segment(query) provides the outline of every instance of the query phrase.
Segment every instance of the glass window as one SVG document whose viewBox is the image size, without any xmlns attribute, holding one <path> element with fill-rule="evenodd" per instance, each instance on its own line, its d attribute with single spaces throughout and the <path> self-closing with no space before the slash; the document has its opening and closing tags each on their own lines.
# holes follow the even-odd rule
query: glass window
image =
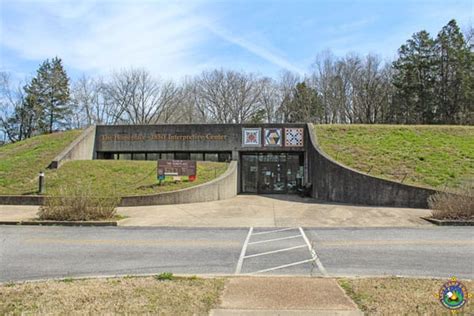
<svg viewBox="0 0 474 316">
<path fill-rule="evenodd" d="M 146 158 L 145 153 L 133 153 L 132 155 L 132 159 L 135 160 L 146 160 Z"/>
<path fill-rule="evenodd" d="M 289 193 L 296 192 L 297 188 L 301 187 L 303 184 L 303 170 L 304 158 L 302 154 L 288 154 L 287 171 L 287 184 Z"/>
<path fill-rule="evenodd" d="M 130 156 L 133 156 L 129 153 L 120 153 L 119 158 L 121 160 L 130 160 L 133 158 Z"/>
<path fill-rule="evenodd" d="M 147 160 L 149 160 L 156 161 L 160 159 L 160 154 L 158 153 L 147 153 Z"/>
<path fill-rule="evenodd" d="M 231 160 L 231 153 L 219 153 L 218 156 L 218 161 L 221 162 L 230 162 Z"/>
<path fill-rule="evenodd" d="M 193 160 L 198 161 L 202 161 L 203 159 L 203 153 L 191 153 L 190 155 L 190 159 Z"/>
<path fill-rule="evenodd" d="M 218 154 L 216 153 L 205 153 L 205 161 L 213 161 L 217 162 L 218 160 Z"/>
<path fill-rule="evenodd" d="M 264 153 L 259 155 L 259 161 L 262 162 L 285 162 L 286 160 L 286 154 L 284 153 L 279 153 L 281 154 L 275 153 L 277 154 L 271 153 Z"/>
<path fill-rule="evenodd" d="M 166 160 L 173 160 L 174 158 L 174 153 L 161 153 L 161 159 Z"/>
<path fill-rule="evenodd" d="M 175 155 L 175 159 L 178 160 L 190 160 L 190 153 L 176 152 Z"/>
</svg>

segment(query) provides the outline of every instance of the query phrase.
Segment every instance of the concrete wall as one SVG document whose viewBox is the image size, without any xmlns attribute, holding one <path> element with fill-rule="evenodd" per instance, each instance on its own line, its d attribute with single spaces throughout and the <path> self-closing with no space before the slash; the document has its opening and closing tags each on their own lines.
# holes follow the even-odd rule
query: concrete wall
<svg viewBox="0 0 474 316">
<path fill-rule="evenodd" d="M 97 128 L 95 144 L 95 151 L 100 152 L 191 152 L 233 152 L 233 160 L 238 159 L 238 152 L 253 151 L 267 152 L 276 151 L 303 151 L 305 148 L 293 147 L 242 147 L 242 128 L 251 127 L 258 127 L 262 128 L 277 127 L 281 128 L 288 127 L 297 127 L 306 128 L 306 124 L 160 124 L 158 125 L 98 125 Z"/>
<path fill-rule="evenodd" d="M 41 205 L 43 204 L 44 196 L 27 195 L 0 195 L 0 205 Z"/>
<path fill-rule="evenodd" d="M 93 159 L 94 155 L 94 150 L 96 130 L 96 126 L 91 126 L 85 130 L 67 147 L 58 155 L 53 159 L 49 166 L 49 168 L 55 169 L 60 167 L 65 161 L 70 160 L 89 160 Z"/>
<path fill-rule="evenodd" d="M 308 138 L 309 140 L 307 149 L 309 169 L 309 174 L 312 184 L 312 196 L 319 200 L 346 203 L 368 205 L 389 206 L 422 208 L 428 208 L 427 198 L 437 191 L 399 183 L 367 175 L 342 165 L 332 159 L 319 147 L 313 125 L 308 123 Z"/>
<path fill-rule="evenodd" d="M 134 206 L 155 205 L 178 204 L 187 203 L 204 202 L 227 199 L 236 196 L 237 192 L 237 161 L 232 161 L 225 173 L 216 179 L 209 182 L 188 188 L 170 192 L 166 192 L 153 195 L 135 196 L 127 196 L 122 198 L 120 206 Z"/>
</svg>

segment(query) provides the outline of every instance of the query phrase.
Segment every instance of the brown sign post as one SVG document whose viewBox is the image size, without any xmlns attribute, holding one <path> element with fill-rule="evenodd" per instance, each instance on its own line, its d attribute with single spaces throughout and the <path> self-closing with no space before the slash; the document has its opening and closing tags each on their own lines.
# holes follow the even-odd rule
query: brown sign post
<svg viewBox="0 0 474 316">
<path fill-rule="evenodd" d="M 196 176 L 196 161 L 188 160 L 158 160 L 157 169 L 157 174 L 158 178 L 166 176 Z"/>
</svg>

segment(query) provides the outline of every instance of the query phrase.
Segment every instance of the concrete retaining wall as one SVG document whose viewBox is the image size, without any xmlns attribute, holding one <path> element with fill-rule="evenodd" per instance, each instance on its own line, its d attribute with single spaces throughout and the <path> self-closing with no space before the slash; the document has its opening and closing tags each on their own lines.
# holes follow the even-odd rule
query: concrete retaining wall
<svg viewBox="0 0 474 316">
<path fill-rule="evenodd" d="M 95 142 L 96 128 L 95 126 L 90 126 L 85 130 L 67 147 L 58 155 L 53 159 L 48 168 L 54 169 L 59 168 L 65 161 L 70 160 L 89 160 L 93 159 Z"/>
<path fill-rule="evenodd" d="M 308 123 L 309 143 L 307 149 L 308 151 L 309 177 L 312 182 L 312 196 L 319 200 L 345 203 L 369 205 L 423 208 L 428 208 L 427 198 L 437 191 L 399 183 L 367 175 L 342 165 L 332 159 L 319 147 L 313 125 Z"/>
<path fill-rule="evenodd" d="M 227 199 L 237 195 L 237 161 L 232 161 L 225 173 L 213 180 L 199 185 L 175 191 L 161 193 L 153 195 L 135 196 L 128 196 L 122 197 L 120 206 L 134 206 L 157 205 L 176 204 L 187 203 L 204 202 Z M 42 205 L 44 200 L 44 196 L 24 195 L 0 195 L 0 205 Z"/>
<path fill-rule="evenodd" d="M 153 195 L 135 196 L 127 196 L 122 198 L 120 206 L 134 206 L 157 205 L 192 203 L 213 201 L 227 199 L 237 195 L 237 161 L 232 161 L 225 173 L 216 179 L 209 182 L 188 188 L 170 192 L 166 192 Z"/>
<path fill-rule="evenodd" d="M 44 196 L 25 195 L 0 195 L 0 205 L 41 205 L 43 204 Z"/>
</svg>

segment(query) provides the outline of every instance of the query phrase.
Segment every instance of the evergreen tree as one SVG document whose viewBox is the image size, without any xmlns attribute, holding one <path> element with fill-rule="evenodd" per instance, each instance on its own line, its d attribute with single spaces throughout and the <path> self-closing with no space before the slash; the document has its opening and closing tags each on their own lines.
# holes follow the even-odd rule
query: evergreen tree
<svg viewBox="0 0 474 316">
<path fill-rule="evenodd" d="M 400 123 L 432 123 L 434 116 L 434 108 L 433 104 L 434 96 L 434 85 L 435 81 L 434 68 L 436 60 L 434 54 L 434 42 L 427 31 L 421 31 L 413 35 L 412 39 L 408 40 L 406 44 L 402 45 L 398 52 L 399 58 L 392 64 L 395 71 L 393 79 L 393 84 L 396 88 L 396 92 L 394 97 L 395 107 L 395 114 L 396 120 Z"/>
<path fill-rule="evenodd" d="M 455 20 L 451 20 L 438 34 L 435 46 L 437 58 L 437 63 L 436 72 L 437 76 L 436 87 L 436 106 L 438 122 L 454 124 L 455 123 L 467 123 L 469 120 L 469 112 L 472 112 L 473 84 L 472 73 L 473 75 L 473 52 L 471 52 Z"/>
<path fill-rule="evenodd" d="M 24 88 L 27 95 L 26 99 L 36 116 L 34 127 L 41 133 L 52 133 L 55 128 L 60 128 L 64 123 L 65 118 L 71 113 L 69 83 L 69 79 L 62 65 L 61 59 L 54 57 L 51 61 L 47 60 L 43 62 L 37 72 L 37 76 L 32 79 L 31 83 Z"/>
<path fill-rule="evenodd" d="M 288 113 L 287 122 L 291 123 L 300 122 L 315 122 L 321 120 L 322 112 L 322 105 L 317 94 L 315 90 L 307 86 L 305 82 L 302 82 L 297 84 L 294 90 L 293 97 L 287 106 Z"/>
</svg>

